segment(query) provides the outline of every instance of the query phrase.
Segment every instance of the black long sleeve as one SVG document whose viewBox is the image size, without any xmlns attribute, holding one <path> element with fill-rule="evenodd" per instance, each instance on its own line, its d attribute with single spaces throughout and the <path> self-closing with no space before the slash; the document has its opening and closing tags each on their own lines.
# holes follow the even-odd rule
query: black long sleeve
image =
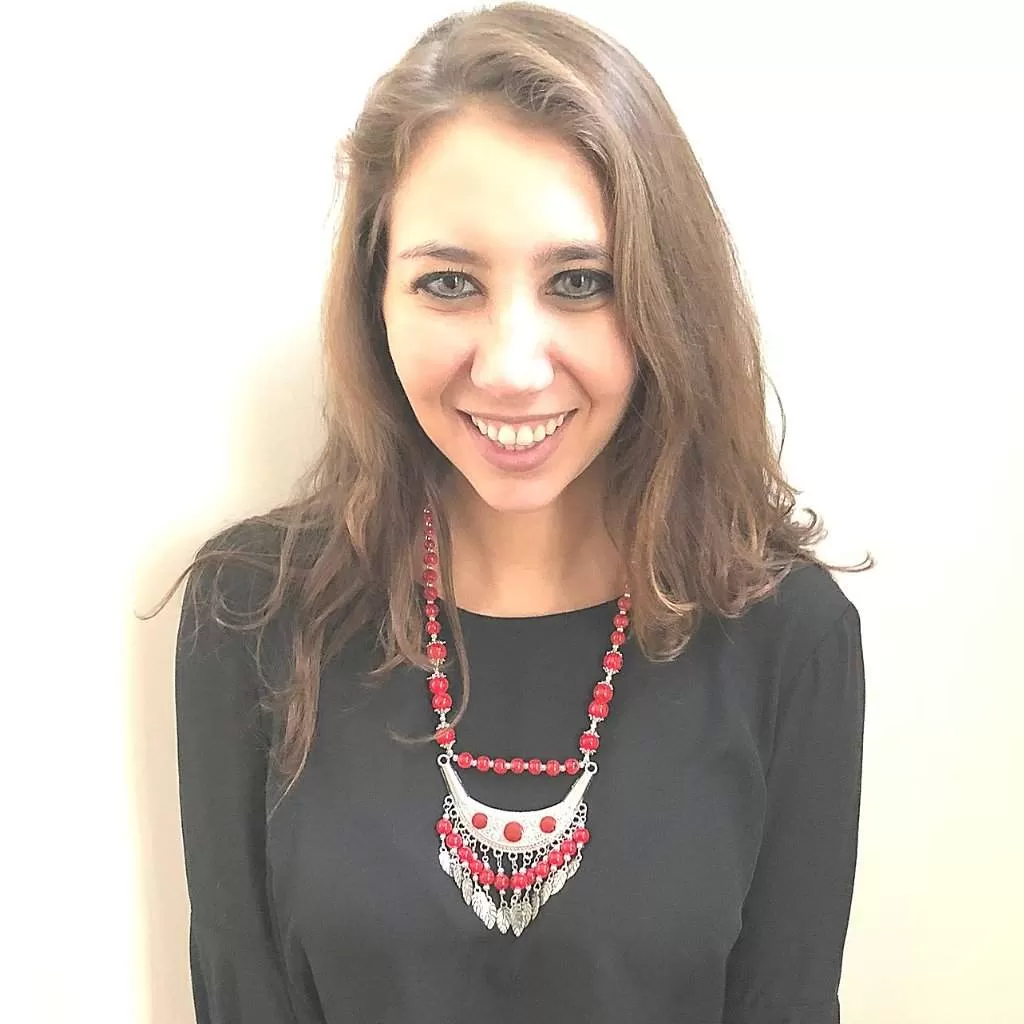
<svg viewBox="0 0 1024 1024">
<path fill-rule="evenodd" d="M 611 715 L 601 729 L 600 771 L 587 791 L 589 842 L 580 869 L 519 938 L 485 929 L 438 866 L 436 824 L 446 792 L 433 745 L 400 744 L 392 735 L 428 735 L 435 721 L 422 670 L 403 665 L 372 686 L 364 673 L 377 663 L 372 629 L 323 667 L 315 735 L 304 773 L 266 823 L 268 721 L 258 707 L 259 685 L 250 642 L 213 625 L 203 605 L 197 631 L 187 592 L 178 637 L 176 684 L 183 830 L 190 897 L 193 979 L 199 1024 L 510 1024 L 584 1019 L 600 1024 L 837 1024 L 839 981 L 856 864 L 864 716 L 864 672 L 858 611 L 824 570 L 806 565 L 791 572 L 775 594 L 733 620 L 708 615 L 684 652 L 672 662 L 649 662 L 628 642 Z M 516 619 L 461 615 L 474 685 L 456 749 L 505 756 L 571 756 L 607 643 L 613 603 L 563 614 Z M 468 770 L 461 774 L 472 797 L 497 807 L 541 807 L 563 797 L 564 779 Z M 281 664 L 291 655 L 286 630 L 268 635 L 267 645 Z M 253 592 L 253 580 L 240 569 L 229 584 L 240 599 Z M 456 708 L 463 694 L 456 668 L 448 671 Z"/>
<path fill-rule="evenodd" d="M 191 604 L 197 578 L 193 573 L 186 588 L 177 638 L 175 685 L 181 812 L 187 881 L 191 903 L 190 956 L 197 1024 L 290 1024 L 294 1022 L 283 965 L 276 943 L 268 904 L 265 817 L 268 742 L 258 709 L 255 667 L 249 642 L 241 634 L 218 627 L 200 603 L 198 621 Z"/>
</svg>

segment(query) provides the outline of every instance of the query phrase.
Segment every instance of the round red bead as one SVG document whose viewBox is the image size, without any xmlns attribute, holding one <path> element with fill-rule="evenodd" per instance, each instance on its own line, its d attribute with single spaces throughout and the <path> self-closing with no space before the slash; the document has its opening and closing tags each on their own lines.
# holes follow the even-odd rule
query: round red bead
<svg viewBox="0 0 1024 1024">
<path fill-rule="evenodd" d="M 577 843 L 571 839 L 566 839 L 561 844 L 560 849 L 563 854 L 574 855 L 577 851 Z"/>
<path fill-rule="evenodd" d="M 436 586 L 428 584 L 424 586 L 423 591 L 425 599 L 430 602 L 435 602 L 438 598 L 438 592 Z"/>
<path fill-rule="evenodd" d="M 603 661 L 603 666 L 606 670 L 617 671 L 621 669 L 623 661 L 621 652 L 610 651 L 605 654 Z"/>
<path fill-rule="evenodd" d="M 428 620 L 425 625 L 425 632 L 432 638 L 437 637 L 441 631 L 441 624 L 435 620 Z"/>
<path fill-rule="evenodd" d="M 629 616 L 623 613 L 621 613 L 613 617 L 613 623 L 618 630 L 625 630 L 629 625 Z"/>
<path fill-rule="evenodd" d="M 529 868 L 525 873 L 525 877 L 526 885 L 530 886 L 534 884 L 536 880 L 536 872 L 534 868 Z"/>
<path fill-rule="evenodd" d="M 443 662 L 446 658 L 447 650 L 444 641 L 433 641 L 427 645 L 426 652 L 429 659 L 434 662 Z"/>
<path fill-rule="evenodd" d="M 522 825 L 517 822 L 513 821 L 506 824 L 503 835 L 508 842 L 517 842 L 521 840 L 523 833 Z"/>
<path fill-rule="evenodd" d="M 620 646 L 626 642 L 626 634 L 620 630 L 615 630 L 610 635 L 610 641 L 612 645 Z"/>
<path fill-rule="evenodd" d="M 483 862 L 476 858 L 472 858 L 469 863 L 469 867 L 472 874 L 477 875 L 483 870 Z"/>
<path fill-rule="evenodd" d="M 590 841 L 590 834 L 588 829 L 582 827 L 575 830 L 573 837 L 579 846 L 583 846 Z"/>
<path fill-rule="evenodd" d="M 546 861 L 542 861 L 535 866 L 534 869 L 538 878 L 544 879 L 547 877 L 550 871 L 550 866 Z"/>
<path fill-rule="evenodd" d="M 618 599 L 617 606 L 622 612 L 627 612 L 631 609 L 632 603 L 630 597 L 624 596 Z"/>
<path fill-rule="evenodd" d="M 478 755 L 476 767 L 478 771 L 485 772 L 490 770 L 491 764 L 490 758 L 486 755 Z"/>
<path fill-rule="evenodd" d="M 583 733 L 580 737 L 579 744 L 581 751 L 596 751 L 599 747 L 600 741 L 597 735 L 590 733 Z"/>
<path fill-rule="evenodd" d="M 453 830 L 452 822 L 447 819 L 442 818 L 437 821 L 436 828 L 438 835 L 443 836 L 450 834 Z"/>
<path fill-rule="evenodd" d="M 472 858 L 473 854 L 471 849 L 467 845 L 462 845 L 458 851 L 458 858 L 464 863 L 468 863 Z"/>
<path fill-rule="evenodd" d="M 546 772 L 549 776 L 554 777 L 560 774 L 561 770 L 560 762 L 552 759 L 546 762 Z"/>
<path fill-rule="evenodd" d="M 425 584 L 433 586 L 437 584 L 439 576 L 437 570 L 433 568 L 427 568 L 423 570 L 422 579 Z"/>
<path fill-rule="evenodd" d="M 576 774 L 580 771 L 580 762 L 574 758 L 568 758 L 565 762 L 566 773 L 572 776 Z"/>
<path fill-rule="evenodd" d="M 439 561 L 436 551 L 430 550 L 429 551 L 425 551 L 423 560 L 425 565 L 432 567 L 436 567 L 438 565 Z"/>
<path fill-rule="evenodd" d="M 429 691 L 433 694 L 447 693 L 449 686 L 449 682 L 446 676 L 442 675 L 438 675 L 430 678 L 429 683 Z"/>
<path fill-rule="evenodd" d="M 542 832 L 549 834 L 555 830 L 556 826 L 556 819 L 551 816 L 545 816 L 540 821 L 539 826 Z"/>
<path fill-rule="evenodd" d="M 446 746 L 454 744 L 456 736 L 454 728 L 449 726 L 438 729 L 435 735 L 436 742 L 442 746 Z"/>
<path fill-rule="evenodd" d="M 511 881 L 512 888 L 515 890 L 522 890 L 525 886 L 525 878 L 523 874 L 517 873 L 513 874 Z"/>
<path fill-rule="evenodd" d="M 561 866 L 564 860 L 564 856 L 561 851 L 556 849 L 551 851 L 547 856 L 548 861 L 552 866 L 557 867 Z"/>
<path fill-rule="evenodd" d="M 472 766 L 473 758 L 472 754 L 468 752 L 461 752 L 457 758 L 457 763 L 460 768 L 467 769 Z"/>
<path fill-rule="evenodd" d="M 499 757 L 494 759 L 493 769 L 496 774 L 503 775 L 508 771 L 508 764 L 504 758 Z"/>
<path fill-rule="evenodd" d="M 424 611 L 428 617 L 435 618 L 439 615 L 439 606 L 435 603 L 429 600 L 425 605 Z"/>
<path fill-rule="evenodd" d="M 494 884 L 496 876 L 493 870 L 489 869 L 484 869 L 479 876 L 479 882 L 485 886 Z"/>
<path fill-rule="evenodd" d="M 482 829 L 487 825 L 488 820 L 487 815 L 481 812 L 478 812 L 472 816 L 472 823 L 475 828 Z"/>
<path fill-rule="evenodd" d="M 463 839 L 458 833 L 452 832 L 445 836 L 445 842 L 448 847 L 454 849 L 459 849 L 462 845 Z"/>
<path fill-rule="evenodd" d="M 435 710 L 447 710 L 451 709 L 453 702 L 449 693 L 439 693 L 432 696 L 432 708 Z"/>
<path fill-rule="evenodd" d="M 609 711 L 609 704 L 597 701 L 592 701 L 588 707 L 588 715 L 593 718 L 604 719 L 608 717 Z"/>
<path fill-rule="evenodd" d="M 509 876 L 503 873 L 497 873 L 495 876 L 494 883 L 495 889 L 499 891 L 504 891 L 508 889 L 510 885 L 510 880 Z"/>
<path fill-rule="evenodd" d="M 520 774 L 524 771 L 525 765 L 523 758 L 519 757 L 513 757 L 510 763 L 511 770 L 515 774 Z"/>
<path fill-rule="evenodd" d="M 593 689 L 593 697 L 595 701 L 606 703 L 610 702 L 614 694 L 614 690 L 612 686 L 605 682 L 598 682 Z"/>
<path fill-rule="evenodd" d="M 539 775 L 543 770 L 542 762 L 537 758 L 531 758 L 528 763 L 528 770 L 531 775 Z"/>
</svg>

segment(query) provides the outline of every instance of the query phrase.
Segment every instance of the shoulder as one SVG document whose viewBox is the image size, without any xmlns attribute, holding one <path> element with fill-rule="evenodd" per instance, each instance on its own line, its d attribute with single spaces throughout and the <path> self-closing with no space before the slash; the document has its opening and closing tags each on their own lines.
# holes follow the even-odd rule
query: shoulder
<svg viewBox="0 0 1024 1024">
<path fill-rule="evenodd" d="M 794 673 L 824 641 L 838 632 L 859 633 L 860 623 L 858 610 L 828 570 L 814 563 L 800 561 L 795 563 L 769 594 L 749 607 L 740 620 L 743 631 L 747 633 L 758 651 L 763 664 L 773 664 L 783 676 Z"/>
</svg>

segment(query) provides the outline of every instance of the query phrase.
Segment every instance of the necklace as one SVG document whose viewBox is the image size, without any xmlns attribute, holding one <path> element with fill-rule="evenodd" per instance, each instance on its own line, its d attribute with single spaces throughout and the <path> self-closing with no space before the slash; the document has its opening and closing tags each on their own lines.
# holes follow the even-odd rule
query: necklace
<svg viewBox="0 0 1024 1024">
<path fill-rule="evenodd" d="M 440 720 L 434 738 L 444 751 L 437 759 L 448 793 L 435 831 L 440 839 L 439 861 L 442 869 L 455 883 L 465 900 L 487 928 L 520 936 L 553 894 L 557 894 L 580 867 L 584 847 L 590 842 L 584 794 L 598 767 L 594 756 L 599 747 L 598 723 L 607 718 L 614 691 L 611 678 L 621 669 L 631 604 L 628 590 L 618 600 L 610 638 L 611 648 L 603 656 L 604 679 L 595 684 L 588 710 L 591 725 L 579 736 L 580 759 L 550 760 L 494 757 L 454 751 L 456 733 L 446 720 L 452 705 L 448 680 L 442 670 L 448 651 L 441 637 L 437 588 L 439 563 L 432 511 L 424 509 L 423 584 L 427 656 L 434 668 L 427 681 L 432 705 Z M 563 801 L 537 811 L 510 811 L 488 806 L 469 797 L 455 768 L 484 772 L 578 776 Z"/>
</svg>

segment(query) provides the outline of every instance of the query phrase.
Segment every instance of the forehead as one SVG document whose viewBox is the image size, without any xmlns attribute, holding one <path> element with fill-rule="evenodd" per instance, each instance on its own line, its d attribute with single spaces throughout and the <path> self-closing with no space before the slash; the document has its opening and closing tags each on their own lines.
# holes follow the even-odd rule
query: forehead
<svg viewBox="0 0 1024 1024">
<path fill-rule="evenodd" d="M 526 255 L 540 245 L 569 238 L 608 245 L 609 241 L 600 183 L 586 161 L 570 145 L 548 134 L 523 128 L 485 111 L 470 110 L 434 129 L 421 144 L 402 177 L 393 200 L 389 227 L 392 248 L 399 249 L 436 240 L 487 251 L 496 258 Z"/>
</svg>

